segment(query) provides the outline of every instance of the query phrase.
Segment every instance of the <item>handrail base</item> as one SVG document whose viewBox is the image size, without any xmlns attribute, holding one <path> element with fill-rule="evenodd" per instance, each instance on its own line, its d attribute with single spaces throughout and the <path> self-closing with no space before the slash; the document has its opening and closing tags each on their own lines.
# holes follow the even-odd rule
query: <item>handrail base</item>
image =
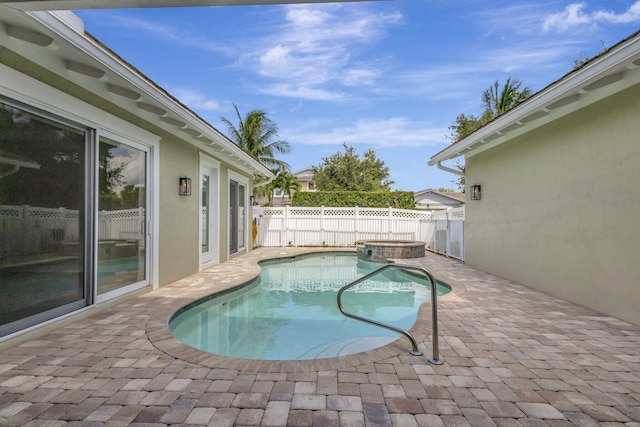
<svg viewBox="0 0 640 427">
<path fill-rule="evenodd" d="M 411 355 L 418 356 L 422 356 L 423 354 L 423 352 L 419 350 L 416 351 L 412 349 L 408 351 Z"/>
<path fill-rule="evenodd" d="M 430 358 L 429 357 L 428 362 L 435 365 L 440 365 L 444 364 L 444 360 L 442 359 L 438 359 Z"/>
</svg>

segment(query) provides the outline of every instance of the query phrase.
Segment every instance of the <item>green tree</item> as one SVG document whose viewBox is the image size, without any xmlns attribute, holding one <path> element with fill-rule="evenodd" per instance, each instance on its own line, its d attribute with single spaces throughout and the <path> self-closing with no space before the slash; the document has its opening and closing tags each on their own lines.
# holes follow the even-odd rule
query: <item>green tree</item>
<svg viewBox="0 0 640 427">
<path fill-rule="evenodd" d="M 241 149 L 264 165 L 270 168 L 274 167 L 280 170 L 290 170 L 289 165 L 285 162 L 276 158 L 276 154 L 286 154 L 290 152 L 290 145 L 287 141 L 281 140 L 273 140 L 278 137 L 278 128 L 276 124 L 268 118 L 266 112 L 259 110 L 253 110 L 247 113 L 243 119 L 238 109 L 234 104 L 238 122 L 237 126 L 233 124 L 230 120 L 224 117 L 220 118 L 228 127 L 230 137 Z"/>
<path fill-rule="evenodd" d="M 291 198 L 291 192 L 300 190 L 301 186 L 297 179 L 294 175 L 289 172 L 285 170 L 281 170 L 277 175 L 275 180 L 273 181 L 274 185 L 274 188 L 279 188 L 282 190 L 283 194 Z"/>
<path fill-rule="evenodd" d="M 448 128 L 452 133 L 445 137 L 453 143 L 463 139 L 498 116 L 519 104 L 531 96 L 531 90 L 528 86 L 522 89 L 522 82 L 518 80 L 512 80 L 510 76 L 501 88 L 498 80 L 491 86 L 483 91 L 481 99 L 482 106 L 484 110 L 480 116 L 459 114 L 454 121 Z"/>
<path fill-rule="evenodd" d="M 452 180 L 451 182 L 455 184 L 458 188 L 458 192 L 459 191 L 463 193 L 465 192 L 465 165 L 458 160 L 457 159 L 455 166 L 462 174 L 461 175 L 457 175 L 456 179 Z"/>
<path fill-rule="evenodd" d="M 318 190 L 323 191 L 389 191 L 393 181 L 389 181 L 389 168 L 385 166 L 384 161 L 377 158 L 375 152 L 370 149 L 365 152 L 363 158 L 356 154 L 355 148 L 343 144 L 344 152 L 338 152 L 322 160 L 320 165 L 313 167 L 314 175 L 314 181 Z"/>
<path fill-rule="evenodd" d="M 482 104 L 485 108 L 484 115 L 487 114 L 490 120 L 502 114 L 511 109 L 531 96 L 531 89 L 528 87 L 521 89 L 523 83 L 518 80 L 512 80 L 510 76 L 501 88 L 498 80 L 491 86 L 484 91 L 482 95 Z"/>
<path fill-rule="evenodd" d="M 487 114 L 479 117 L 472 115 L 459 114 L 455 120 L 448 128 L 451 132 L 451 134 L 445 137 L 452 142 L 456 142 L 464 138 L 474 132 L 489 121 Z"/>
</svg>

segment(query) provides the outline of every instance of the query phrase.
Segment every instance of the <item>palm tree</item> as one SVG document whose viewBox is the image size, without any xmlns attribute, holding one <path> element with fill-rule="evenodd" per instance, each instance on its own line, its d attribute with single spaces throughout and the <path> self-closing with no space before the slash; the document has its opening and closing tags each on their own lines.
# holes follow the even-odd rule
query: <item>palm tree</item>
<svg viewBox="0 0 640 427">
<path fill-rule="evenodd" d="M 272 199 L 275 189 L 278 188 L 282 191 L 282 194 L 288 196 L 290 200 L 292 190 L 299 191 L 301 186 L 296 177 L 286 170 L 282 170 L 272 169 L 272 171 L 277 177 L 267 185 L 263 187 L 269 200 L 269 205 L 272 205 Z"/>
<path fill-rule="evenodd" d="M 291 200 L 291 190 L 299 191 L 301 186 L 296 177 L 292 174 L 285 170 L 281 170 L 277 176 L 275 180 L 275 188 L 280 188 L 285 196 L 286 195 Z"/>
<path fill-rule="evenodd" d="M 276 124 L 268 118 L 266 112 L 259 110 L 253 110 L 247 113 L 243 119 L 235 103 L 234 108 L 236 112 L 238 120 L 237 128 L 231 121 L 224 117 L 220 118 L 228 127 L 230 137 L 240 148 L 264 165 L 271 168 L 275 167 L 279 170 L 289 170 L 289 165 L 285 162 L 275 158 L 276 154 L 285 154 L 289 153 L 291 149 L 289 143 L 283 140 L 273 141 L 271 140 L 278 136 L 278 129 Z"/>
<path fill-rule="evenodd" d="M 521 90 L 522 82 L 518 80 L 513 80 L 509 77 L 501 90 L 498 80 L 491 86 L 482 93 L 482 103 L 485 108 L 484 116 L 490 120 L 506 112 L 531 96 L 531 90 L 528 86 Z"/>
</svg>

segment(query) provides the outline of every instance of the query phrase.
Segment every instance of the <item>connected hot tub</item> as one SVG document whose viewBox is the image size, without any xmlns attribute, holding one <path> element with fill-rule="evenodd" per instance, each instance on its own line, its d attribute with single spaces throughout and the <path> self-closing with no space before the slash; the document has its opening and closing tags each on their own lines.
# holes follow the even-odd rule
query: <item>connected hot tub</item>
<svg viewBox="0 0 640 427">
<path fill-rule="evenodd" d="M 386 263 L 388 259 L 403 259 L 420 258 L 425 256 L 425 242 L 420 241 L 400 240 L 362 240 L 356 242 L 356 246 L 358 259 L 374 262 Z"/>
</svg>

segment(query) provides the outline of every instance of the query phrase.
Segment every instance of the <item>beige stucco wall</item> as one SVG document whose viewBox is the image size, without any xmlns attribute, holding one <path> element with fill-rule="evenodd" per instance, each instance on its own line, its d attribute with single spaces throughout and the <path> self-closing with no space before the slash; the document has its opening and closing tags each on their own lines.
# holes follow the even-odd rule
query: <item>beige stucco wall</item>
<svg viewBox="0 0 640 427">
<path fill-rule="evenodd" d="M 466 185 L 482 184 L 482 201 L 467 200 L 465 232 L 466 262 L 471 266 L 640 325 L 640 149 L 640 84 L 626 91 L 506 143 L 466 159 Z"/>
<path fill-rule="evenodd" d="M 198 271 L 199 265 L 198 240 L 198 217 L 199 198 L 198 196 L 199 154 L 196 148 L 169 138 L 162 138 L 160 146 L 159 244 L 159 277 L 161 286 Z M 182 196 L 178 195 L 179 179 L 182 175 L 192 179 L 192 196 Z"/>
</svg>

